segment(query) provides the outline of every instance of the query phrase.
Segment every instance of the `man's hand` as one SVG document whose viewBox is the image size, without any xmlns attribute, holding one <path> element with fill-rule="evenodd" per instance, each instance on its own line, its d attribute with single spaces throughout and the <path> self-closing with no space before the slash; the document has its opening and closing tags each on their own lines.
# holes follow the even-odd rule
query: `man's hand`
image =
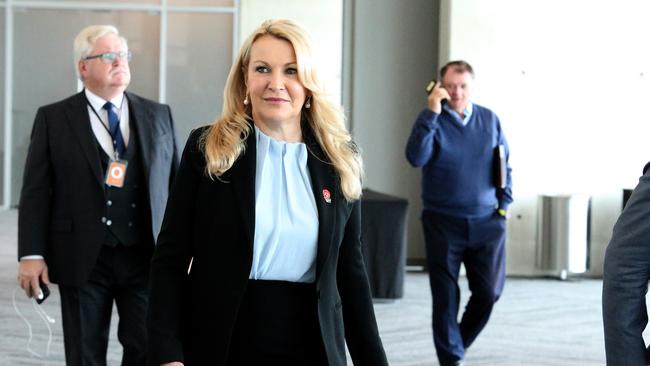
<svg viewBox="0 0 650 366">
<path fill-rule="evenodd" d="M 39 279 L 40 277 L 45 284 L 50 284 L 47 265 L 43 259 L 21 259 L 18 270 L 18 281 L 22 289 L 24 290 L 28 297 L 39 296 L 40 292 Z"/>
<path fill-rule="evenodd" d="M 440 115 L 442 108 L 441 104 L 442 100 L 447 99 L 451 99 L 446 89 L 441 87 L 441 82 L 436 82 L 435 86 L 431 92 L 428 97 L 428 108 L 434 112 Z"/>
</svg>

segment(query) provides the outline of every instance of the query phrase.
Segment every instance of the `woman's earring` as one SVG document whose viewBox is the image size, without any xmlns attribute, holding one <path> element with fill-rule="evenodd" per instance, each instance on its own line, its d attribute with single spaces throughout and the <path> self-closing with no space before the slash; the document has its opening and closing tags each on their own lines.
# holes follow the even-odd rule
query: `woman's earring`
<svg viewBox="0 0 650 366">
<path fill-rule="evenodd" d="M 311 102 L 310 104 L 311 98 L 312 97 L 308 97 L 307 102 L 306 100 L 305 107 L 306 109 L 310 109 L 311 107 Z"/>
<path fill-rule="evenodd" d="M 249 104 L 248 96 L 247 94 L 243 102 L 243 103 L 245 106 Z"/>
</svg>

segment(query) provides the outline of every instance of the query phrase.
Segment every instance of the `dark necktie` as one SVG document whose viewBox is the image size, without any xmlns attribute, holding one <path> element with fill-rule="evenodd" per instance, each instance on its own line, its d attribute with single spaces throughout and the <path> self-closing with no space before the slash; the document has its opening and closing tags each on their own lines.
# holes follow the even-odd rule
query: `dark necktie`
<svg viewBox="0 0 650 366">
<path fill-rule="evenodd" d="M 109 130 L 113 143 L 115 149 L 118 154 L 119 158 L 123 158 L 125 151 L 125 145 L 123 137 L 120 128 L 119 124 L 120 122 L 116 113 L 116 108 L 111 102 L 107 102 L 103 107 L 107 112 L 108 116 Z"/>
</svg>

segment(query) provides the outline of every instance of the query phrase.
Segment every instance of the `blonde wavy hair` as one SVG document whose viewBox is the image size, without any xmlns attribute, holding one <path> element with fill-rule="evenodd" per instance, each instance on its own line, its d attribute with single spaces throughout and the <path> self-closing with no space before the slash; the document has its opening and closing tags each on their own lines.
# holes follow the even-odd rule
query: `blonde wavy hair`
<svg viewBox="0 0 650 366">
<path fill-rule="evenodd" d="M 302 119 L 307 122 L 315 138 L 339 177 L 341 190 L 347 201 L 353 201 L 360 198 L 362 190 L 361 183 L 363 172 L 363 166 L 360 153 L 345 126 L 345 118 L 340 106 L 330 101 L 324 93 L 322 81 L 318 78 L 313 59 L 311 41 L 307 33 L 292 21 L 279 19 L 266 21 L 247 38 L 230 70 L 224 91 L 223 113 L 204 133 L 201 139 L 201 147 L 206 159 L 206 172 L 212 178 L 218 178 L 228 170 L 245 150 L 245 142 L 249 134 L 253 131 L 248 121 L 252 119 L 251 107 L 243 104 L 247 94 L 245 79 L 250 59 L 252 45 L 258 38 L 267 35 L 288 41 L 292 46 L 295 52 L 298 71 L 298 79 L 307 90 L 306 94 L 311 96 L 311 109 L 302 108 Z"/>
</svg>

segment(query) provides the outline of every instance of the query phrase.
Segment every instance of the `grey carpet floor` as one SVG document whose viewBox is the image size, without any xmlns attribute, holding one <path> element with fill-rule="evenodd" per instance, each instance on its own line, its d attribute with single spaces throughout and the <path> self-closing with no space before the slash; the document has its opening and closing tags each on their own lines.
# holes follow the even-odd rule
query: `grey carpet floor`
<svg viewBox="0 0 650 366">
<path fill-rule="evenodd" d="M 466 365 L 532 365 L 549 366 L 563 365 L 572 366 L 601 365 L 605 364 L 600 303 L 602 281 L 591 279 L 574 279 L 565 282 L 549 279 L 508 278 L 503 296 L 497 304 L 489 323 L 467 354 Z M 433 346 L 431 330 L 431 302 L 427 274 L 419 272 L 409 272 L 406 277 L 404 298 L 394 302 L 374 304 L 380 331 L 390 365 L 413 366 L 438 365 Z M 64 357 L 58 293 L 56 286 L 52 286 L 52 296 L 43 305 L 43 309 L 58 321 L 51 326 L 53 334 L 50 355 L 41 360 L 26 351 L 28 335 L 27 325 L 19 318 L 14 309 L 12 298 L 16 284 L 16 211 L 0 211 L 0 365 L 65 365 Z M 30 348 L 41 354 L 45 352 L 48 339 L 48 330 L 22 292 L 17 291 L 15 300 L 18 308 L 32 324 L 34 336 Z M 116 314 L 114 314 L 108 354 L 108 365 L 120 365 L 121 348 L 116 337 Z M 466 281 L 461 280 L 463 304 L 468 294 Z"/>
</svg>

